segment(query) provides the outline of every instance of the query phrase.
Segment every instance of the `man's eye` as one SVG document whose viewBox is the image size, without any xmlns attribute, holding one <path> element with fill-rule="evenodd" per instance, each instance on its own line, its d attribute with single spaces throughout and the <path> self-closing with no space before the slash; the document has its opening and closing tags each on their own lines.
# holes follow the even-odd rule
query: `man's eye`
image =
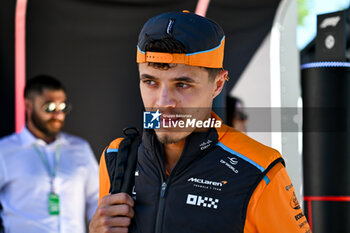
<svg viewBox="0 0 350 233">
<path fill-rule="evenodd" d="M 177 83 L 177 85 L 176 83 L 177 87 L 185 89 L 191 87 L 189 84 L 185 83 Z"/>
<path fill-rule="evenodd" d="M 156 85 L 155 81 L 151 80 L 144 80 L 143 82 L 148 85 L 151 86 L 152 86 Z"/>
</svg>

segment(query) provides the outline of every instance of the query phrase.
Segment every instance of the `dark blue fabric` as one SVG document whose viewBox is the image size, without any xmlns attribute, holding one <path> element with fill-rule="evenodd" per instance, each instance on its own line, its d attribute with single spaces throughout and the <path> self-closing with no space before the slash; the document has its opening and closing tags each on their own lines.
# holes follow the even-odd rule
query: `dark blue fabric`
<svg viewBox="0 0 350 233">
<path fill-rule="evenodd" d="M 193 13 L 173 12 L 167 12 L 153 17 L 146 22 L 139 35 L 138 47 L 144 52 L 146 43 L 150 40 L 157 40 L 169 36 L 171 36 L 182 43 L 185 47 L 186 53 L 192 53 L 210 50 L 220 45 L 220 43 L 224 36 L 223 29 L 217 24 L 211 20 Z M 168 33 L 168 26 L 171 21 L 171 34 Z"/>
</svg>

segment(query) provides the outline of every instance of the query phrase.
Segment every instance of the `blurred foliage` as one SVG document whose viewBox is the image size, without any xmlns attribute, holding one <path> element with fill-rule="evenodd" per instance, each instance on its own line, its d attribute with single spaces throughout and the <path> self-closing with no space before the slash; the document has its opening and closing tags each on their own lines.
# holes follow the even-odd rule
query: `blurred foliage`
<svg viewBox="0 0 350 233">
<path fill-rule="evenodd" d="M 310 9 L 310 5 L 308 0 L 297 0 L 298 8 L 298 25 L 303 26 L 304 24 L 304 19 L 306 18 L 309 13 Z"/>
</svg>

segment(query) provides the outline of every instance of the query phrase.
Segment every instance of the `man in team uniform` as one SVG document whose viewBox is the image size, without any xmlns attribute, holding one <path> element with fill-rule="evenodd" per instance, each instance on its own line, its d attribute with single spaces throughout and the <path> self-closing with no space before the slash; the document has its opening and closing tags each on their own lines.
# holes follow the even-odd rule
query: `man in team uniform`
<svg viewBox="0 0 350 233">
<path fill-rule="evenodd" d="M 221 27 L 209 19 L 187 12 L 169 12 L 154 17 L 148 20 L 140 32 L 137 50 L 137 60 L 139 71 L 141 96 L 147 113 L 153 116 L 146 127 L 150 126 L 156 119 L 160 119 L 160 127 L 156 124 L 155 129 L 144 129 L 141 143 L 138 148 L 134 190 L 131 196 L 125 193 L 110 194 L 111 179 L 108 166 L 111 157 L 117 156 L 122 137 L 113 141 L 104 152 L 100 161 L 100 200 L 98 208 L 90 224 L 90 232 L 188 233 L 205 232 L 216 233 L 290 233 L 294 232 L 309 233 L 310 228 L 295 196 L 294 189 L 288 176 L 281 155 L 277 151 L 255 141 L 244 134 L 223 124 L 212 110 L 213 99 L 222 91 L 228 72 L 223 69 L 223 63 L 225 36 Z"/>
</svg>

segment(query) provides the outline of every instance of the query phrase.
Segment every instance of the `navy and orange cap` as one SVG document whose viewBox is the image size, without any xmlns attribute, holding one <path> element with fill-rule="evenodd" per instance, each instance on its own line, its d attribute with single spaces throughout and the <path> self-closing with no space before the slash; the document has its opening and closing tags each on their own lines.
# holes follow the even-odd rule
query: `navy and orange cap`
<svg viewBox="0 0 350 233">
<path fill-rule="evenodd" d="M 137 48 L 137 63 L 143 63 L 147 62 L 158 63 L 175 63 L 212 68 L 222 68 L 223 66 L 225 36 L 221 27 L 213 21 L 207 18 L 184 11 L 182 12 L 170 12 L 161 14 L 151 18 L 145 24 L 140 33 Z M 156 40 L 168 37 L 169 35 L 184 45 L 186 53 L 173 53 L 151 52 L 145 50 L 148 40 Z"/>
</svg>

